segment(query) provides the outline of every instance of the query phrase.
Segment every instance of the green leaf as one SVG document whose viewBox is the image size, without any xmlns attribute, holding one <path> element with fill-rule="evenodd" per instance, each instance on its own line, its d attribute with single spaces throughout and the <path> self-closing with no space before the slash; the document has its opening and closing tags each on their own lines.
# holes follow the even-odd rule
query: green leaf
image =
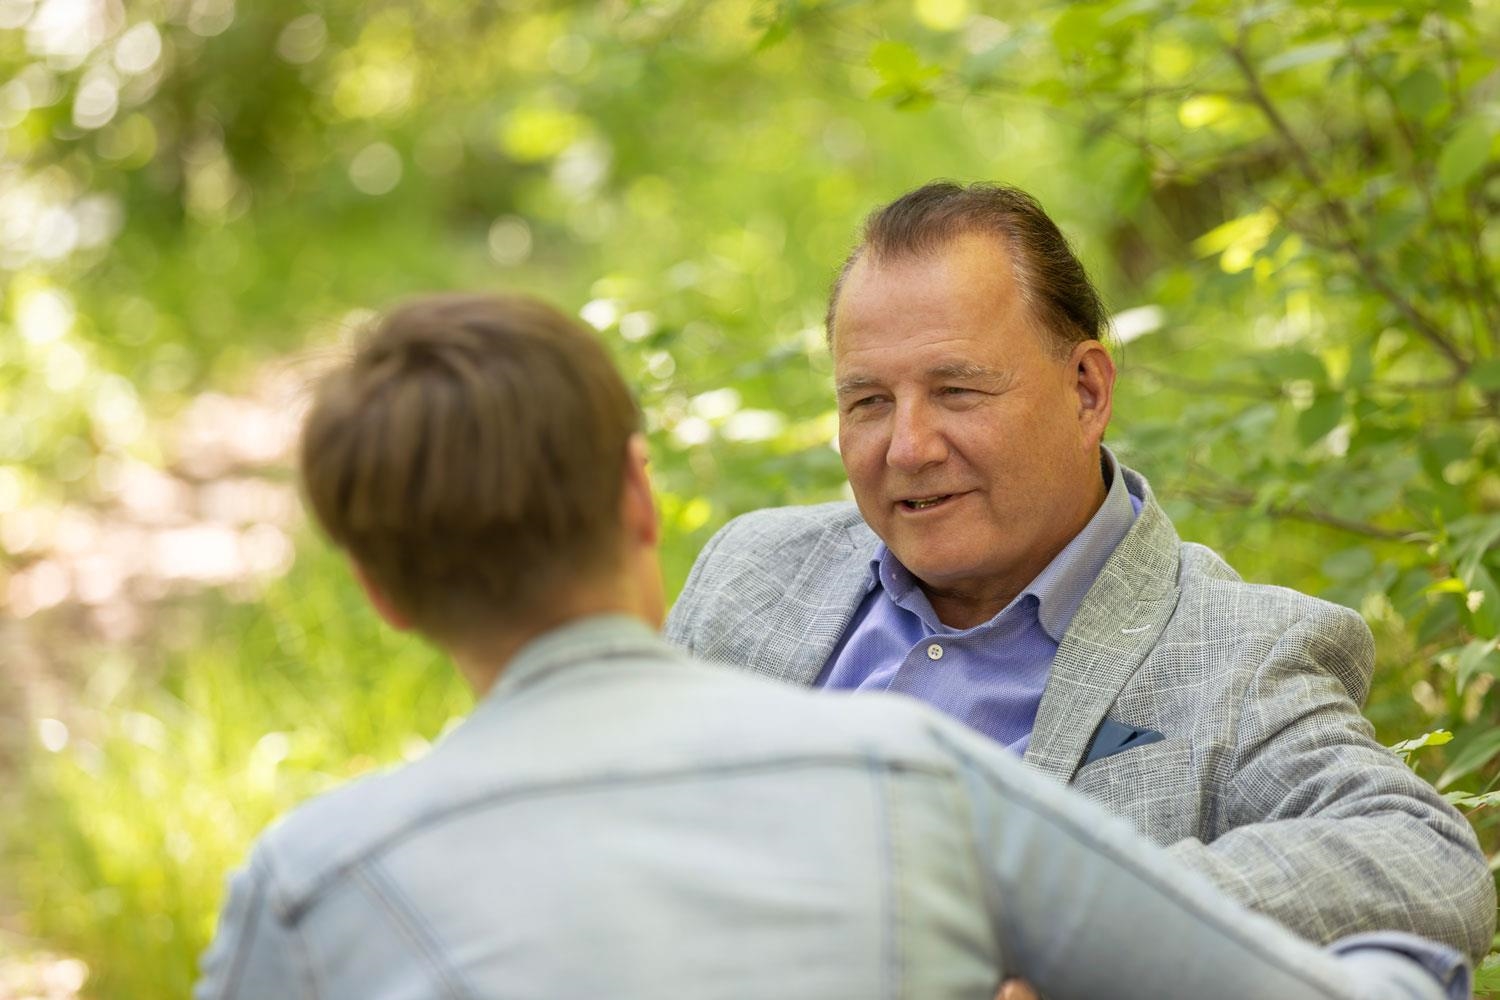
<svg viewBox="0 0 1500 1000">
<path fill-rule="evenodd" d="M 1340 40 L 1314 43 L 1293 48 L 1280 53 L 1266 60 L 1261 67 L 1262 74 L 1268 76 L 1296 68 L 1321 62 L 1342 55 L 1346 50 L 1346 43 Z"/>
<path fill-rule="evenodd" d="M 1342 394 L 1329 393 L 1318 396 L 1310 407 L 1299 414 L 1297 422 L 1297 432 L 1299 440 L 1304 446 L 1312 445 L 1334 429 L 1343 418 L 1345 411 L 1345 404 Z"/>
<path fill-rule="evenodd" d="M 1253 252 L 1265 245 L 1277 225 L 1278 219 L 1275 213 L 1268 209 L 1262 209 L 1221 224 L 1196 239 L 1193 244 L 1194 251 L 1202 256 L 1211 256 L 1236 247 L 1246 247 Z"/>
<path fill-rule="evenodd" d="M 940 68 L 924 64 L 913 47 L 907 44 L 891 41 L 883 41 L 872 47 L 868 63 L 888 82 L 905 84 L 925 82 L 941 72 Z"/>
<path fill-rule="evenodd" d="M 1500 666 L 1500 657 L 1495 656 L 1497 645 L 1496 640 L 1473 640 L 1465 646 L 1458 656 L 1457 665 L 1457 689 L 1462 692 L 1474 676 L 1482 672 L 1495 674 Z"/>
<path fill-rule="evenodd" d="M 1270 377 L 1279 381 L 1307 380 L 1320 387 L 1328 385 L 1328 375 L 1325 365 L 1319 356 L 1304 350 L 1291 349 L 1262 355 L 1256 359 L 1257 365 Z"/>
<path fill-rule="evenodd" d="M 1483 996 L 1500 991 L 1500 954 L 1491 954 L 1485 958 L 1475 971 L 1474 988 L 1476 995 Z"/>
<path fill-rule="evenodd" d="M 1441 431 L 1422 443 L 1419 454 L 1423 467 L 1436 486 L 1441 487 L 1445 485 L 1443 478 L 1444 471 L 1449 464 L 1470 458 L 1473 452 L 1474 442 L 1469 435 L 1456 428 L 1449 428 Z"/>
<path fill-rule="evenodd" d="M 1463 552 L 1456 569 L 1457 576 L 1471 586 L 1479 586 L 1483 581 L 1478 577 L 1490 548 L 1500 539 L 1500 516 L 1463 521 L 1463 540 L 1457 547 Z M 1460 530 L 1455 526 L 1455 534 Z"/>
<path fill-rule="evenodd" d="M 1468 625 L 1473 632 L 1483 637 L 1494 638 L 1500 631 L 1500 587 L 1486 568 L 1478 566 L 1467 579 L 1471 589 L 1465 599 L 1468 612 Z"/>
<path fill-rule="evenodd" d="M 1475 176 L 1484 166 L 1489 159 L 1493 136 L 1492 125 L 1483 119 L 1472 119 L 1461 124 L 1444 146 L 1438 158 L 1437 175 L 1440 184 L 1447 189 L 1460 188 Z"/>
<path fill-rule="evenodd" d="M 1442 774 L 1436 783 L 1439 789 L 1446 788 L 1459 779 L 1484 767 L 1500 752 L 1500 727 L 1482 729 L 1476 738 L 1466 741 L 1450 765 Z"/>
<path fill-rule="evenodd" d="M 1422 120 L 1444 103 L 1446 96 L 1444 84 L 1438 75 L 1426 67 L 1418 67 L 1401 80 L 1395 87 L 1395 102 L 1402 112 L 1411 118 Z"/>
<path fill-rule="evenodd" d="M 1053 23 L 1052 32 L 1053 43 L 1058 52 L 1065 56 L 1082 54 L 1092 49 L 1103 35 L 1099 9 L 1085 4 L 1075 4 L 1066 8 Z"/>
<path fill-rule="evenodd" d="M 880 75 L 883 81 L 871 96 L 882 99 L 890 99 L 899 108 L 914 109 L 932 102 L 933 96 L 927 84 L 942 73 L 941 67 L 924 63 L 912 47 L 902 43 L 886 41 L 877 44 L 872 50 L 869 59 L 870 64 Z"/>
<path fill-rule="evenodd" d="M 1450 731 L 1440 729 L 1424 733 L 1420 736 L 1407 739 L 1390 746 L 1389 749 L 1399 754 L 1408 755 L 1425 747 L 1445 745 L 1453 740 L 1453 735 Z"/>
<path fill-rule="evenodd" d="M 1500 791 L 1478 794 L 1474 794 L 1462 792 L 1453 792 L 1447 793 L 1443 796 L 1449 803 L 1459 808 L 1470 810 L 1495 805 L 1500 805 Z"/>
<path fill-rule="evenodd" d="M 1500 359 L 1490 359 L 1476 364 L 1468 371 L 1468 379 L 1478 388 L 1485 391 L 1500 391 Z"/>
</svg>

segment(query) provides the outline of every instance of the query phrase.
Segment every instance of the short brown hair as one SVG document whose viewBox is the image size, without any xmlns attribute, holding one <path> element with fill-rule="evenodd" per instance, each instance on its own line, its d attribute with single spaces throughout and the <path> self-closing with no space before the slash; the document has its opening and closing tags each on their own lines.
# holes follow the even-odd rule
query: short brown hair
<svg viewBox="0 0 1500 1000">
<path fill-rule="evenodd" d="M 441 642 L 470 637 L 524 618 L 575 580 L 611 567 L 619 555 L 621 490 L 629 437 L 639 428 L 638 410 L 602 344 L 582 323 L 534 298 L 440 295 L 414 300 L 390 312 L 359 346 L 351 360 L 321 382 L 303 431 L 300 464 L 308 500 L 319 523 L 416 627 Z"/>
<path fill-rule="evenodd" d="M 949 182 L 932 182 L 872 212 L 865 221 L 861 240 L 846 260 L 832 288 L 826 316 L 827 335 L 831 344 L 838 297 L 848 273 L 863 256 L 892 259 L 930 254 L 946 248 L 954 239 L 974 232 L 999 237 L 1010 256 L 1011 267 L 1035 319 L 1053 337 L 1060 354 L 1089 339 L 1104 340 L 1109 322 L 1099 295 L 1061 231 L 1033 197 L 1016 187 L 979 183 L 963 186 Z"/>
</svg>

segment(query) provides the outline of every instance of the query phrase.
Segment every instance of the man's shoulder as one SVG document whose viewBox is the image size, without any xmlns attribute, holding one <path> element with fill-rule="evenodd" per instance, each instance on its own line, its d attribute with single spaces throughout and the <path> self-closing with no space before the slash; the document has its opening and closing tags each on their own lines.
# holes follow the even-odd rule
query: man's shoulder
<svg viewBox="0 0 1500 1000">
<path fill-rule="evenodd" d="M 1300 663 L 1335 674 L 1357 702 L 1367 693 L 1374 651 L 1370 630 L 1357 611 L 1305 593 L 1280 586 L 1246 581 L 1217 551 L 1197 543 L 1180 541 L 1172 524 L 1138 474 L 1130 473 L 1141 485 L 1147 508 L 1117 554 L 1116 566 L 1137 599 L 1142 590 L 1154 590 L 1159 599 L 1172 600 L 1173 609 L 1156 643 L 1154 659 L 1176 662 L 1202 660 L 1208 675 L 1229 686 L 1242 682 L 1243 672 L 1273 665 L 1287 667 Z"/>
<path fill-rule="evenodd" d="M 1287 587 L 1245 581 L 1214 550 L 1192 543 L 1182 544 L 1177 605 L 1157 645 L 1171 657 L 1199 657 L 1222 683 L 1233 687 L 1246 672 L 1312 670 L 1335 675 L 1357 705 L 1367 696 L 1374 659 L 1374 641 L 1368 626 L 1356 610 Z"/>
<path fill-rule="evenodd" d="M 1219 618 L 1228 616 L 1253 630 L 1281 630 L 1295 623 L 1311 619 L 1342 625 L 1362 623 L 1359 614 L 1352 609 L 1284 586 L 1246 581 L 1214 550 L 1196 543 L 1182 543 L 1179 582 L 1181 594 L 1179 606 Z"/>
</svg>

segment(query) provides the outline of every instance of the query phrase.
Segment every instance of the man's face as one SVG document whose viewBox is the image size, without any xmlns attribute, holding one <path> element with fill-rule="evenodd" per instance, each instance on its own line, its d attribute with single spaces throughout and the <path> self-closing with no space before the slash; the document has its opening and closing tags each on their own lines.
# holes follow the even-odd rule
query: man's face
<svg viewBox="0 0 1500 1000">
<path fill-rule="evenodd" d="M 832 345 L 839 404 L 841 453 L 861 514 L 903 564 L 922 582 L 944 622 L 960 626 L 988 619 L 1029 583 L 1088 521 L 1104 496 L 1097 449 L 1109 416 L 1114 369 L 1102 347 L 1091 340 L 1062 357 L 1036 328 L 1002 247 L 991 236 L 965 235 L 931 255 L 873 262 L 867 254 L 848 274 L 836 307 Z"/>
</svg>

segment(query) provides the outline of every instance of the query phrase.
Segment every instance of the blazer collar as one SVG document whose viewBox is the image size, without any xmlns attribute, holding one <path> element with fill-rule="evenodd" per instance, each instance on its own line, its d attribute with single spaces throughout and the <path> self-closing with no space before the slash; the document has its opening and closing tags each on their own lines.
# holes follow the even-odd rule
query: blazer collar
<svg viewBox="0 0 1500 1000">
<path fill-rule="evenodd" d="M 1064 783 L 1077 771 L 1092 736 L 1127 682 L 1152 650 L 1177 604 L 1179 593 L 1177 583 L 1180 541 L 1169 519 L 1157 503 L 1144 477 L 1121 465 L 1129 491 L 1143 500 L 1140 514 L 1087 593 L 1059 647 L 1042 697 L 1024 762 Z"/>
</svg>

